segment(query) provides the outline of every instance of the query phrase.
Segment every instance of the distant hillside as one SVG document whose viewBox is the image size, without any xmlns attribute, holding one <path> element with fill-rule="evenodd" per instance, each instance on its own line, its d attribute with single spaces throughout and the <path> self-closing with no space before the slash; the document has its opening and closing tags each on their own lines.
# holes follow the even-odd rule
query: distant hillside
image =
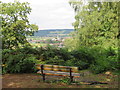
<svg viewBox="0 0 120 90">
<path fill-rule="evenodd" d="M 50 29 L 46 30 L 38 30 L 38 32 L 36 32 L 35 31 L 34 36 L 47 37 L 57 37 L 57 36 L 61 37 L 65 37 L 69 36 L 69 33 L 75 30 L 73 29 Z"/>
</svg>

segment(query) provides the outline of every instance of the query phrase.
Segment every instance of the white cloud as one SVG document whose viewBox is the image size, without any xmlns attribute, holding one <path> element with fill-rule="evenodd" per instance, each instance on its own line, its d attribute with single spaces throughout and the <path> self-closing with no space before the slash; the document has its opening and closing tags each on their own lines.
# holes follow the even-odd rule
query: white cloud
<svg viewBox="0 0 120 90">
<path fill-rule="evenodd" d="M 58 28 L 73 28 L 72 24 L 74 21 L 74 11 L 71 6 L 70 6 L 68 2 L 70 1 L 68 0 L 18 0 L 21 2 L 29 2 L 32 9 L 32 11 L 30 15 L 29 14 L 30 23 L 37 24 L 39 27 L 39 29 L 50 29 L 55 28 L 53 29 Z M 12 2 L 15 0 L 3 0 L 3 2 Z"/>
</svg>

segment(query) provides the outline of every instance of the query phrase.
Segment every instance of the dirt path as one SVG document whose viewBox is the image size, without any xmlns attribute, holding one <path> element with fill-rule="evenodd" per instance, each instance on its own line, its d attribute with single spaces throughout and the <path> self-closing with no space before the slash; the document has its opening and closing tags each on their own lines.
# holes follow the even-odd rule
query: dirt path
<svg viewBox="0 0 120 90">
<path fill-rule="evenodd" d="M 118 88 L 118 80 L 117 76 L 109 76 L 101 74 L 97 75 L 90 75 L 82 76 L 81 78 L 77 78 L 73 80 L 77 81 L 81 83 L 79 85 L 75 84 L 69 85 L 62 82 L 56 83 L 49 83 L 51 82 L 50 81 L 63 79 L 64 77 L 49 76 L 45 77 L 47 78 L 45 79 L 50 82 L 45 82 L 42 81 L 42 77 L 40 75 L 36 74 L 4 74 L 6 75 L 2 75 L 2 88 Z M 89 85 L 86 84 L 90 84 L 87 82 L 93 82 L 91 81 L 100 82 L 104 82 L 108 84 L 103 84 L 97 83 Z"/>
</svg>

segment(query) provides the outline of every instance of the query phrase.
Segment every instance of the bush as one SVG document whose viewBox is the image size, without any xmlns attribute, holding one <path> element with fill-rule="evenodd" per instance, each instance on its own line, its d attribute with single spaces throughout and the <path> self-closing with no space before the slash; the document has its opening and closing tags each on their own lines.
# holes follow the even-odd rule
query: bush
<svg viewBox="0 0 120 90">
<path fill-rule="evenodd" d="M 82 47 L 77 50 L 72 51 L 71 54 L 73 57 L 74 58 L 75 58 L 74 62 L 74 66 L 77 66 L 81 68 L 81 69 L 85 69 L 89 68 L 90 64 L 91 64 L 95 61 L 95 57 L 94 56 L 92 52 L 91 54 L 91 50 L 92 49 L 88 48 L 83 47 L 85 48 Z"/>
<path fill-rule="evenodd" d="M 15 49 L 19 52 L 26 54 L 32 54 L 36 55 L 38 52 L 36 49 L 29 46 L 25 46 L 25 47 L 17 49 Z"/>
<path fill-rule="evenodd" d="M 37 55 L 39 60 L 41 60 L 45 61 L 51 59 L 49 58 L 53 58 L 54 59 L 56 55 L 60 60 L 64 60 L 65 61 L 70 59 L 71 57 L 71 56 L 67 50 L 68 49 L 61 48 L 63 49 L 54 47 L 51 46 L 49 46 L 45 48 L 38 48 L 37 51 L 38 49 L 38 54 Z M 52 62 L 51 63 L 52 65 Z"/>
<path fill-rule="evenodd" d="M 75 60 L 75 58 L 68 60 L 63 64 L 66 66 L 75 66 L 75 62 L 74 64 Z"/>
<path fill-rule="evenodd" d="M 80 70 L 88 68 L 88 66 L 89 64 L 80 60 L 76 60 L 75 58 L 68 60 L 63 64 L 66 66 L 75 66 L 79 67 Z"/>
<path fill-rule="evenodd" d="M 45 61 L 47 65 L 48 64 L 59 65 L 63 65 L 64 64 L 64 60 L 58 58 L 60 57 L 56 56 L 53 58 L 49 58 L 49 59 Z"/>
<path fill-rule="evenodd" d="M 90 69 L 92 72 L 97 74 L 100 73 L 107 71 L 110 69 L 110 66 L 108 61 L 103 59 L 96 60 L 96 63 L 92 64 L 91 63 Z"/>
<path fill-rule="evenodd" d="M 107 57 L 107 59 L 109 63 L 110 67 L 110 70 L 117 72 L 118 71 L 120 67 L 120 63 L 118 62 L 118 58 L 115 54 L 115 56 L 111 56 Z"/>
<path fill-rule="evenodd" d="M 61 48 L 56 51 L 55 52 L 57 56 L 61 56 L 59 57 L 64 60 L 65 61 L 66 61 L 73 58 L 71 54 L 69 53 L 71 52 L 67 52 L 69 51 L 65 48 Z"/>
<path fill-rule="evenodd" d="M 101 73 L 109 70 L 112 71 L 117 71 L 119 67 L 118 62 L 118 55 L 116 51 L 112 48 L 102 49 L 104 48 L 100 49 L 97 49 L 100 51 L 96 52 L 96 54 L 95 61 L 91 64 L 89 69 L 94 73 Z"/>
<path fill-rule="evenodd" d="M 2 63 L 6 65 L 2 68 L 3 73 L 25 73 L 32 72 L 36 71 L 34 65 L 36 64 L 34 63 L 51 64 L 59 65 L 70 66 L 77 66 L 81 69 L 89 69 L 94 73 L 101 73 L 106 71 L 109 70 L 117 72 L 120 67 L 120 66 L 118 63 L 118 51 L 112 48 L 107 48 L 107 49 L 100 47 L 94 47 L 90 48 L 85 47 L 81 47 L 76 50 L 74 50 L 70 52 L 65 48 L 58 48 L 50 46 L 49 46 L 45 48 L 39 47 L 41 48 L 35 48 L 27 47 L 16 49 L 11 50 L 7 49 L 4 49 L 2 55 Z"/>
<path fill-rule="evenodd" d="M 14 51 L 12 50 L 6 50 L 4 51 L 3 49 L 3 53 L 6 54 L 2 56 L 4 57 L 2 57 L 4 61 L 2 63 L 5 65 L 2 69 L 3 72 L 1 73 L 30 73 L 35 71 L 35 66 L 34 66 L 36 62 L 36 59 L 33 55 L 29 54 L 20 53 L 19 51 L 19 53 L 17 52 L 16 54 L 10 53 Z"/>
</svg>

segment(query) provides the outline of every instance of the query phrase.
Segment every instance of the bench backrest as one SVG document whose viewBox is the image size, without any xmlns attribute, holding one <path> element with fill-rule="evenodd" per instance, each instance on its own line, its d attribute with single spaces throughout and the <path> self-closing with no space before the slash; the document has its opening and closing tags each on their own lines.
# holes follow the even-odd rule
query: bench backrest
<svg viewBox="0 0 120 90">
<path fill-rule="evenodd" d="M 36 65 L 37 69 L 42 70 L 56 71 L 67 72 L 78 72 L 78 67 L 74 67 L 66 66 L 52 65 L 42 64 L 38 64 Z"/>
</svg>

